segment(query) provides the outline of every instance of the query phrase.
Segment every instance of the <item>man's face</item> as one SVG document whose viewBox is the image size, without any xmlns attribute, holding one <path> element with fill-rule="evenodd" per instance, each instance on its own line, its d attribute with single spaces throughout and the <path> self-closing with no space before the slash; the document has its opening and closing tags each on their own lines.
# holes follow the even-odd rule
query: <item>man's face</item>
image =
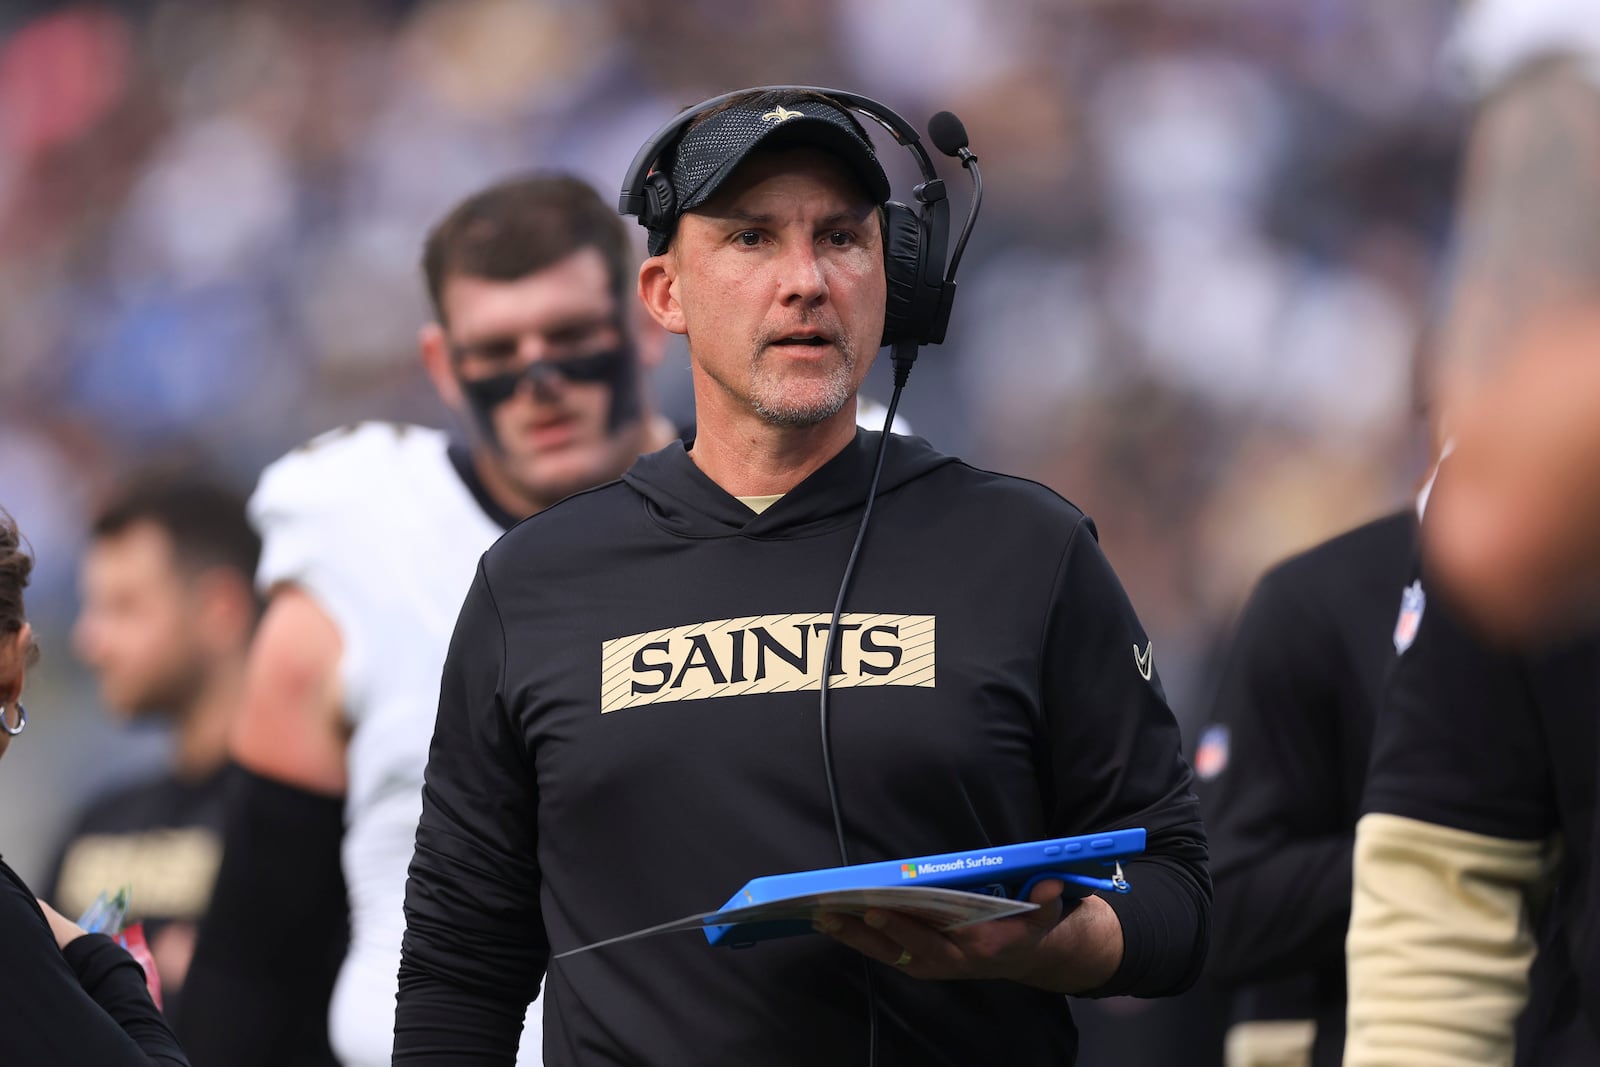
<svg viewBox="0 0 1600 1067">
<path fill-rule="evenodd" d="M 536 273 L 508 283 L 461 275 L 447 278 L 441 294 L 445 336 L 456 376 L 468 383 L 528 369 L 535 362 L 557 363 L 614 351 L 623 344 L 622 318 L 602 254 L 587 247 Z M 619 475 L 637 451 L 629 434 L 611 434 L 608 427 L 613 390 L 605 381 L 572 381 L 553 371 L 534 382 L 523 380 L 509 397 L 492 408 L 491 421 L 497 446 L 493 459 L 507 480 L 531 500 L 548 503 Z"/>
<path fill-rule="evenodd" d="M 92 542 L 80 572 L 82 607 L 73 632 L 74 651 L 97 675 L 103 703 L 113 711 L 132 716 L 150 712 L 181 710 L 199 691 L 208 669 L 203 615 L 193 579 L 179 571 L 169 536 L 152 522 L 138 522 L 113 535 Z"/>
<path fill-rule="evenodd" d="M 886 296 L 881 232 L 876 211 L 849 172 L 833 156 L 807 147 L 754 155 L 705 206 L 683 215 L 673 247 L 666 255 L 677 319 L 663 324 L 688 334 L 695 370 L 715 387 L 697 391 L 697 402 L 729 403 L 753 412 L 771 426 L 811 426 L 833 417 L 853 398 L 872 363 L 882 335 Z"/>
</svg>

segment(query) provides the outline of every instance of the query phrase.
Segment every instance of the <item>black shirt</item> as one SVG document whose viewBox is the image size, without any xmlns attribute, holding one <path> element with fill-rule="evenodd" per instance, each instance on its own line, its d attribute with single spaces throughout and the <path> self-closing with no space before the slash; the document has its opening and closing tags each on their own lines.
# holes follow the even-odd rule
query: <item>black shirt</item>
<svg viewBox="0 0 1600 1067">
<path fill-rule="evenodd" d="M 188 1061 L 149 996 L 142 969 L 125 950 L 101 934 L 78 937 L 61 950 L 31 891 L 4 862 L 0 862 L 0 1004 L 0 1062 L 9 1067 L 124 1067 L 156 1065 L 187 1067 Z"/>
<path fill-rule="evenodd" d="M 77 919 L 101 891 L 114 892 L 122 885 L 131 886 L 129 922 L 143 922 L 147 939 L 154 945 L 172 924 L 187 925 L 191 937 L 208 905 L 221 858 L 226 770 L 219 770 L 203 779 L 190 781 L 168 774 L 114 790 L 92 801 L 64 840 L 49 888 L 43 896 L 66 917 Z M 161 987 L 166 1014 L 175 1018 L 181 1009 L 182 975 L 163 974 Z"/>
<path fill-rule="evenodd" d="M 545 978 L 545 1063 L 845 1063 L 865 1060 L 869 1021 L 861 957 L 818 935 L 716 949 L 692 932 L 628 943 L 554 962 L 551 954 L 719 905 L 750 877 L 838 863 L 819 740 L 816 681 L 825 623 L 855 534 L 877 434 L 863 431 L 851 446 L 759 516 L 708 480 L 679 445 L 643 458 L 622 481 L 577 495 L 519 525 L 488 552 L 461 613 L 446 663 L 410 882 L 396 1033 L 396 1063 L 510 1063 L 524 1005 Z M 1210 890 L 1197 806 L 1146 638 L 1082 513 L 1043 487 L 972 469 L 913 440 L 894 436 L 833 668 L 832 757 L 854 863 L 1129 826 L 1148 828 L 1147 855 L 1124 866 L 1134 892 L 1112 898 L 1127 941 L 1122 966 L 1101 993 L 1164 994 L 1192 982 L 1206 950 Z M 880 1063 L 1070 1065 L 1077 1041 L 1066 997 L 1008 982 L 922 982 L 877 968 Z"/>
</svg>

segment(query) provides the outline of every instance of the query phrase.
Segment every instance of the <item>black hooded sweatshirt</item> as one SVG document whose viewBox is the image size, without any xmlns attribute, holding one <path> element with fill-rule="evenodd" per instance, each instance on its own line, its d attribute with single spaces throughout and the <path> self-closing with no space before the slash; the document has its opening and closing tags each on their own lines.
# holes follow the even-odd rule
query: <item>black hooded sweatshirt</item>
<svg viewBox="0 0 1600 1067">
<path fill-rule="evenodd" d="M 924 982 L 872 962 L 822 936 L 791 937 L 737 950 L 711 946 L 696 932 L 637 940 L 554 961 L 552 954 L 720 905 L 749 878 L 839 863 L 822 757 L 817 690 L 828 619 L 857 528 L 879 434 L 862 430 L 848 447 L 759 516 L 703 475 L 680 443 L 641 459 L 622 480 L 578 495 L 518 525 L 485 554 L 457 624 L 444 671 L 408 893 L 394 1054 L 396 1064 L 512 1064 L 524 1007 L 545 980 L 545 1064 L 846 1064 L 869 1061 L 868 970 L 872 971 L 879 1064 L 1072 1064 L 1078 1042 L 1065 997 L 1005 981 Z M 1192 781 L 1143 631 L 1083 514 L 1045 487 L 975 469 L 914 439 L 894 436 L 849 598 L 830 680 L 830 732 L 836 785 L 852 862 L 868 862 L 1133 826 L 1149 830 L 1147 855 L 1124 866 L 1133 892 L 1110 898 L 1124 929 L 1125 959 L 1099 995 L 1177 993 L 1194 979 L 1208 946 L 1210 885 Z"/>
</svg>

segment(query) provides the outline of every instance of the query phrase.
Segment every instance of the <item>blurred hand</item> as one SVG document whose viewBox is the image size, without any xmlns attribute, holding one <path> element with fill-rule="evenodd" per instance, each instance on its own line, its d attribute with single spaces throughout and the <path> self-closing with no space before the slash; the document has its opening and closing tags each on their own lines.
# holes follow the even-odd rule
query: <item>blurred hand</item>
<svg viewBox="0 0 1600 1067">
<path fill-rule="evenodd" d="M 59 913 L 42 899 L 38 902 L 48 921 L 59 948 L 64 949 L 69 943 L 86 934 L 85 930 Z"/>
</svg>

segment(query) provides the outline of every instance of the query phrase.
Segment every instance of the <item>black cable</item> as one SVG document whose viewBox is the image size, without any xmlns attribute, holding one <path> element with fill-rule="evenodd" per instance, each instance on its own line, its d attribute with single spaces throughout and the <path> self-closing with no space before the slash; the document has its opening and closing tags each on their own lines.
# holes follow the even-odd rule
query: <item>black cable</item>
<svg viewBox="0 0 1600 1067">
<path fill-rule="evenodd" d="M 830 675 L 845 601 L 868 527 L 894 418 L 904 383 L 897 372 L 897 382 L 890 400 L 858 531 L 846 566 L 833 609 L 824 650 L 819 699 L 819 719 L 825 776 L 841 865 L 848 866 L 851 861 L 842 822 L 842 815 L 832 763 L 829 718 Z"/>
<path fill-rule="evenodd" d="M 841 582 L 831 618 L 822 664 L 819 700 L 819 719 L 825 776 L 841 865 L 849 866 L 850 860 L 832 761 L 829 722 L 829 679 L 845 601 L 868 527 L 899 400 L 912 363 L 901 358 L 900 346 L 895 346 L 895 385 L 888 407 L 859 527 Z M 869 1067 L 875 1067 L 878 1042 L 878 1015 L 876 985 L 869 960 L 864 956 L 861 960 L 866 989 L 869 1023 Z"/>
</svg>

